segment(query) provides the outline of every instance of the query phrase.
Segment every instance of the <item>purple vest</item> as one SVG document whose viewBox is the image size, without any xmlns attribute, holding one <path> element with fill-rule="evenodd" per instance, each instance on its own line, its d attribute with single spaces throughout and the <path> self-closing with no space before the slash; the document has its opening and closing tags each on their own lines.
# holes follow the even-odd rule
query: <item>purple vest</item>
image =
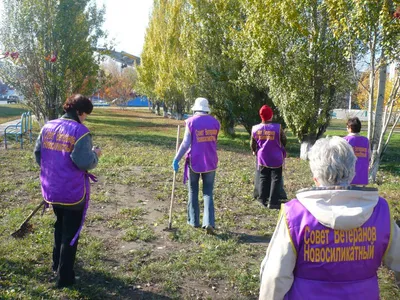
<svg viewBox="0 0 400 300">
<path fill-rule="evenodd" d="M 335 230 L 321 225 L 315 217 L 296 199 L 284 204 L 284 211 L 293 246 L 297 256 L 296 265 L 294 271 L 294 283 L 284 299 L 288 300 L 295 299 L 323 299 L 327 300 L 340 299 L 379 299 L 379 286 L 376 272 L 380 266 L 390 240 L 391 220 L 388 204 L 385 199 L 380 198 L 369 220 L 360 227 L 348 230 Z"/>
<path fill-rule="evenodd" d="M 257 144 L 257 157 L 259 166 L 264 166 L 272 168 L 276 168 L 281 167 L 283 163 L 286 156 L 286 151 L 281 143 L 280 136 L 281 125 L 277 123 L 269 123 L 265 124 L 261 123 L 252 127 L 252 136 L 255 140 Z"/>
<path fill-rule="evenodd" d="M 73 205 L 83 201 L 87 192 L 88 178 L 85 171 L 79 169 L 73 162 L 70 156 L 75 144 L 80 138 L 89 133 L 88 127 L 73 120 L 60 119 L 50 121 L 42 128 L 41 137 L 41 172 L 40 176 L 43 196 L 46 202 L 53 204 L 69 205 Z"/>
<path fill-rule="evenodd" d="M 367 137 L 356 135 L 349 135 L 344 137 L 344 138 L 353 148 L 355 154 L 357 158 L 355 169 L 355 176 L 350 184 L 361 185 L 368 185 L 368 175 L 370 151 L 369 141 Z"/>
<path fill-rule="evenodd" d="M 217 149 L 217 139 L 220 128 L 220 123 L 213 117 L 209 115 L 194 115 L 194 116 L 186 120 L 186 122 L 191 134 L 191 147 L 188 152 L 187 156 L 190 162 L 190 166 L 193 171 L 197 173 L 202 173 L 216 170 L 218 162 Z"/>
</svg>

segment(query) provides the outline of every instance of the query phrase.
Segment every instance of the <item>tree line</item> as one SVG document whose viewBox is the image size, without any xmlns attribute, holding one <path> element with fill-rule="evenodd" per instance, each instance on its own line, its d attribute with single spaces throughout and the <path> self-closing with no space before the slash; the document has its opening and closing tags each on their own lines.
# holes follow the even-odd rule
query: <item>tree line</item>
<svg viewBox="0 0 400 300">
<path fill-rule="evenodd" d="M 385 134 L 393 114 L 398 114 L 393 108 L 397 100 L 399 83 L 397 72 L 395 82 L 391 84 L 390 100 L 384 101 L 385 87 L 389 84 L 386 75 L 388 64 L 398 61 L 400 24 L 399 1 L 383 0 L 280 0 L 235 0 L 213 1 L 181 0 L 155 0 L 146 35 L 141 64 L 138 69 L 138 83 L 137 90 L 153 99 L 162 100 L 169 107 L 173 106 L 178 114 L 187 109 L 197 96 L 209 98 L 213 113 L 221 121 L 222 129 L 226 134 L 233 134 L 235 125 L 242 124 L 249 133 L 253 124 L 259 123 L 258 110 L 264 103 L 272 106 L 277 115 L 301 142 L 301 157 L 306 158 L 310 146 L 324 134 L 331 118 L 332 109 L 345 97 L 357 89 L 362 74 L 370 73 L 370 84 L 364 87 L 368 97 L 368 113 L 369 117 L 368 134 L 372 149 L 371 173 L 373 181 L 389 137 Z M 379 78 L 378 92 L 373 91 L 375 78 Z M 367 60 L 366 66 L 360 63 Z"/>
<path fill-rule="evenodd" d="M 307 151 L 314 142 L 324 134 L 331 118 L 331 110 L 360 85 L 368 99 L 368 136 L 371 141 L 372 156 L 371 175 L 374 181 L 376 172 L 399 117 L 396 106 L 400 84 L 398 72 L 390 84 L 387 78 L 387 65 L 399 61 L 400 0 L 239 0 L 209 1 L 187 0 L 154 0 L 137 77 L 132 75 L 135 91 L 155 101 L 160 101 L 180 115 L 189 110 L 195 98 L 199 96 L 209 98 L 213 113 L 220 121 L 224 132 L 233 136 L 235 125 L 241 124 L 249 133 L 253 124 L 259 123 L 258 110 L 264 103 L 273 107 L 276 117 L 290 129 L 301 144 L 301 158 L 307 158 Z M 68 94 L 79 92 L 89 95 L 100 88 L 104 79 L 100 70 L 100 57 L 94 53 L 107 33 L 102 30 L 105 8 L 98 8 L 89 0 L 32 0 L 2 0 L 4 9 L 0 25 L 0 78 L 21 93 L 36 116 L 43 121 L 55 118 L 61 113 L 61 104 Z M 394 125 L 388 121 L 395 119 Z"/>
</svg>

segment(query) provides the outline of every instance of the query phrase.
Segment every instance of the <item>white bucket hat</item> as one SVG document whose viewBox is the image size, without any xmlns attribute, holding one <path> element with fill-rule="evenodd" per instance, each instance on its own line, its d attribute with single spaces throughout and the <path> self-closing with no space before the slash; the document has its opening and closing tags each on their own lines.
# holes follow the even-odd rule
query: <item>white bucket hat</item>
<svg viewBox="0 0 400 300">
<path fill-rule="evenodd" d="M 199 97 L 201 98 L 196 98 L 195 102 L 192 108 L 192 111 L 199 111 L 206 112 L 210 112 L 209 104 L 207 99 L 205 98 L 203 98 Z"/>
</svg>

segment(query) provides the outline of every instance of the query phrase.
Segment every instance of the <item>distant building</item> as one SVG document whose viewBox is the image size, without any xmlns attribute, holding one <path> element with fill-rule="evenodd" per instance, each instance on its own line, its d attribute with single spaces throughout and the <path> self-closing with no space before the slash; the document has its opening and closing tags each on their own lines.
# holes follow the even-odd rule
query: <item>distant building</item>
<svg viewBox="0 0 400 300">
<path fill-rule="evenodd" d="M 128 66 L 132 67 L 140 65 L 141 61 L 140 57 L 131 54 L 124 51 L 119 52 L 114 50 L 108 50 L 105 48 L 97 48 L 97 51 L 103 55 L 104 55 L 108 56 L 122 65 Z"/>
</svg>

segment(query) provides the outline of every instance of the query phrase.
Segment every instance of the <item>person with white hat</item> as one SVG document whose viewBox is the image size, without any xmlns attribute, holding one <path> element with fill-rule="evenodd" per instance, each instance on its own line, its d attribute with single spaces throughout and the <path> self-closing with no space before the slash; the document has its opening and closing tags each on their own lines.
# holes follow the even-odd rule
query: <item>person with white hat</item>
<svg viewBox="0 0 400 300">
<path fill-rule="evenodd" d="M 192 109 L 194 115 L 186 120 L 186 127 L 183 141 L 173 161 L 172 167 L 176 173 L 179 168 L 179 162 L 185 153 L 187 153 L 185 161 L 184 174 L 184 183 L 188 180 L 189 199 L 188 202 L 188 224 L 194 227 L 200 227 L 200 216 L 198 195 L 199 191 L 199 179 L 202 178 L 203 182 L 203 188 L 204 210 L 202 226 L 208 234 L 214 234 L 215 224 L 215 218 L 213 196 L 214 183 L 216 171 L 218 163 L 217 148 L 217 140 L 220 128 L 220 122 L 209 114 L 210 110 L 207 98 L 197 98 Z"/>
</svg>

